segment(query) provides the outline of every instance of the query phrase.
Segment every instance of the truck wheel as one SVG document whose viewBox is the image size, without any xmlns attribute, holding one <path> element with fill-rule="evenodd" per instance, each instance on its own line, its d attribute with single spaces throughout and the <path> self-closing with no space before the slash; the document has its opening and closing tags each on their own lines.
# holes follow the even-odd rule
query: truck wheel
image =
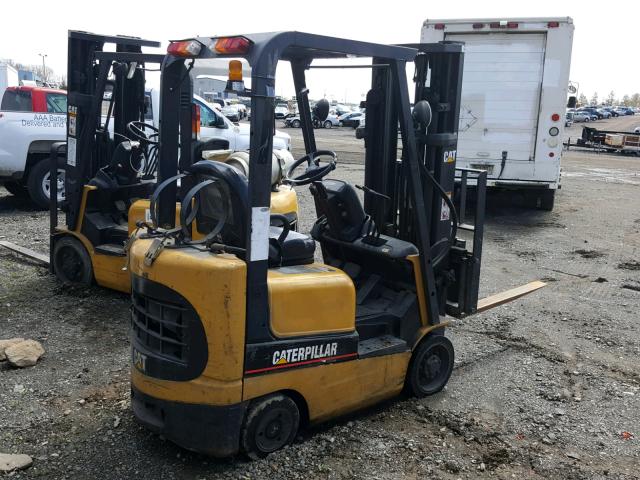
<svg viewBox="0 0 640 480">
<path fill-rule="evenodd" d="M 556 190 L 550 189 L 546 190 L 542 190 L 539 194 L 537 200 L 537 205 L 536 205 L 538 209 L 548 211 L 552 211 L 554 207 L 555 196 Z"/>
<path fill-rule="evenodd" d="M 27 188 L 23 183 L 16 181 L 8 181 L 4 183 L 5 189 L 10 193 L 15 196 L 20 197 L 25 197 L 29 196 Z"/>
<path fill-rule="evenodd" d="M 89 286 L 93 280 L 93 273 L 91 259 L 83 244 L 77 239 L 71 236 L 65 236 L 58 239 L 55 243 L 53 254 L 53 261 L 54 271 L 57 277 L 61 282 L 66 283 Z"/>
<path fill-rule="evenodd" d="M 300 421 L 300 414 L 296 403 L 289 397 L 282 394 L 273 394 L 253 401 L 248 410 L 241 434 L 241 442 L 244 453 L 251 459 L 260 459 L 292 442 L 297 434 Z"/>
<path fill-rule="evenodd" d="M 50 176 L 50 165 L 48 159 L 44 159 L 37 163 L 31 170 L 29 174 L 27 184 L 29 195 L 35 204 L 39 207 L 44 209 L 49 208 Z M 64 200 L 65 159 L 62 157 L 58 157 L 58 176 L 57 180 L 58 184 L 58 205 Z"/>
<path fill-rule="evenodd" d="M 406 383 L 409 391 L 414 395 L 419 398 L 434 394 L 442 390 L 450 378 L 454 364 L 454 349 L 450 340 L 443 335 L 431 335 L 421 342 L 414 352 L 410 363 L 406 379 Z"/>
</svg>

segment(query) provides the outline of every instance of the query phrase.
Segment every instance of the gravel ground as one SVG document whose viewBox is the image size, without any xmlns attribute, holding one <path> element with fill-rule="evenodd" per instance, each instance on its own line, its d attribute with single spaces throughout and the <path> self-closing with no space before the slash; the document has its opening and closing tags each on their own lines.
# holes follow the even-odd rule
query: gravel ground
<svg viewBox="0 0 640 480">
<path fill-rule="evenodd" d="M 427 399 L 399 398 L 369 410 L 303 432 L 294 445 L 261 461 L 248 462 L 241 458 L 220 461 L 189 453 L 137 426 L 129 405 L 128 297 L 99 288 L 80 289 L 62 287 L 42 268 L 0 249 L 0 338 L 23 336 L 41 341 L 48 352 L 35 367 L 19 370 L 0 364 L 0 452 L 30 454 L 34 465 L 11 478 L 83 479 L 344 478 L 428 478 L 451 479 L 500 478 L 625 479 L 640 478 L 640 332 L 637 325 L 640 297 L 640 166 L 639 158 L 570 151 L 563 158 L 563 188 L 559 191 L 554 212 L 531 211 L 509 206 L 510 198 L 502 194 L 490 195 L 486 228 L 481 291 L 484 296 L 540 278 L 548 282 L 547 288 L 502 307 L 454 323 L 449 332 L 457 351 L 456 367 L 446 390 Z M 47 253 L 48 216 L 0 188 L 0 237 Z M 353 182 L 362 181 L 362 145 L 348 128 L 318 132 L 318 146 L 334 148 L 340 157 L 339 175 Z M 307 190 L 301 190 L 302 229 L 307 231 L 313 219 L 313 204 Z M 595 123 L 603 129 L 628 128 L 640 123 L 632 117 Z M 290 130 L 296 146 L 302 145 L 299 132 Z M 578 136 L 582 126 L 573 126 L 566 135 Z"/>
</svg>

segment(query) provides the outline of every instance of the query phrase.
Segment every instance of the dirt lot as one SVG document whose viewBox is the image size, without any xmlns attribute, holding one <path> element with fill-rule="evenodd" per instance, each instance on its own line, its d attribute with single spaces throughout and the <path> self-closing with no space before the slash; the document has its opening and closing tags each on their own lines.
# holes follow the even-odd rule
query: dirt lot
<svg viewBox="0 0 640 480">
<path fill-rule="evenodd" d="M 549 282 L 545 289 L 505 306 L 455 323 L 449 332 L 457 351 L 456 368 L 446 391 L 426 399 L 400 398 L 364 412 L 302 433 L 295 445 L 258 462 L 250 463 L 241 458 L 219 461 L 186 452 L 138 427 L 129 406 L 128 297 L 99 288 L 75 289 L 61 287 L 43 268 L 0 250 L 0 338 L 27 336 L 41 341 L 48 352 L 36 367 L 19 370 L 0 365 L 0 452 L 30 454 L 34 459 L 33 466 L 12 478 L 82 479 L 345 478 L 470 478 L 534 478 L 543 479 L 640 478 L 640 330 L 638 326 L 640 294 L 640 158 L 569 152 L 564 157 L 563 184 L 552 213 L 511 208 L 509 196 L 490 195 L 482 277 L 482 296 L 537 279 Z M 47 253 L 47 216 L 0 188 L 0 237 Z M 320 148 L 329 147 L 339 152 L 340 175 L 354 182 L 362 179 L 362 146 L 349 128 L 318 132 Z M 312 202 L 306 189 L 302 191 L 303 231 L 313 220 Z M 640 119 L 621 118 L 595 124 L 610 129 L 640 125 Z M 298 131 L 291 131 L 296 147 L 302 145 Z M 567 134 L 576 137 L 582 126 L 575 126 Z"/>
</svg>

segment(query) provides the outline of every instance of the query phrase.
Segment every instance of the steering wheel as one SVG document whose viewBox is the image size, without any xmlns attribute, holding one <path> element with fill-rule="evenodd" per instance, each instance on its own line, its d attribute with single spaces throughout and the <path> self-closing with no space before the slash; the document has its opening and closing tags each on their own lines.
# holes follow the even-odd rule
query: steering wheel
<svg viewBox="0 0 640 480">
<path fill-rule="evenodd" d="M 294 162 L 287 171 L 285 181 L 287 183 L 298 186 L 310 184 L 323 178 L 336 168 L 337 159 L 337 155 L 334 151 L 324 150 L 317 150 L 317 151 L 309 153 Z M 307 167 L 304 173 L 293 177 L 293 172 L 301 165 L 306 162 Z M 325 166 L 320 164 L 319 158 L 324 156 L 331 157 L 328 163 Z"/>
<path fill-rule="evenodd" d="M 158 145 L 158 141 L 159 131 L 156 127 L 151 124 L 139 121 L 132 121 L 127 124 L 127 129 L 130 134 L 138 141 L 152 145 Z M 148 134 L 144 131 L 148 129 L 154 132 L 150 135 L 146 135 Z"/>
</svg>

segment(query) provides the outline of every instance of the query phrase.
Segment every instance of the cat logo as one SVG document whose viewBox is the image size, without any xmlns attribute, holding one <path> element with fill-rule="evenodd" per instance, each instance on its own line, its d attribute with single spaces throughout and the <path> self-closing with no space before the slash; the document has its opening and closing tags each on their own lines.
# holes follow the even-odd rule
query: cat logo
<svg viewBox="0 0 640 480">
<path fill-rule="evenodd" d="M 145 373 L 147 356 L 141 353 L 134 349 L 132 349 L 132 360 L 135 367 L 137 369 L 143 373 Z"/>
<path fill-rule="evenodd" d="M 450 151 L 445 151 L 443 155 L 443 159 L 444 163 L 454 163 L 456 160 L 457 152 L 456 150 L 452 150 Z"/>
<path fill-rule="evenodd" d="M 273 353 L 272 361 L 272 365 L 282 365 L 290 363 L 297 363 L 321 359 L 336 356 L 338 344 L 334 342 L 321 345 L 317 345 L 294 348 L 283 350 L 278 350 Z"/>
</svg>

